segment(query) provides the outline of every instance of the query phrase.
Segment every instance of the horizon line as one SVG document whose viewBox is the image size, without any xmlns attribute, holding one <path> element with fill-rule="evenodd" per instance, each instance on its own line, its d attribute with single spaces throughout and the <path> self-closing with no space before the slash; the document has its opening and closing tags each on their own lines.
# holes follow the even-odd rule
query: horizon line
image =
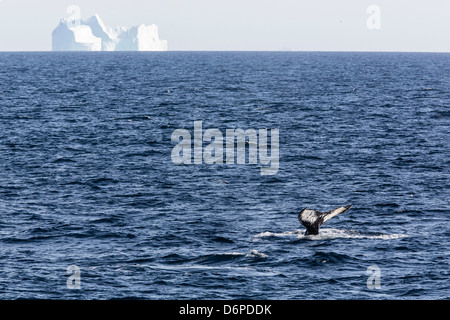
<svg viewBox="0 0 450 320">
<path fill-rule="evenodd" d="M 130 50 L 126 51 L 82 51 L 70 50 L 64 51 L 42 50 L 0 50 L 0 53 L 100 53 L 132 53 L 130 52 L 138 53 L 153 53 L 176 52 L 293 52 L 291 53 L 309 52 L 350 53 L 450 53 L 450 51 L 430 51 L 422 50 L 418 51 L 396 50 L 177 50 L 155 51 L 134 51 Z"/>
</svg>

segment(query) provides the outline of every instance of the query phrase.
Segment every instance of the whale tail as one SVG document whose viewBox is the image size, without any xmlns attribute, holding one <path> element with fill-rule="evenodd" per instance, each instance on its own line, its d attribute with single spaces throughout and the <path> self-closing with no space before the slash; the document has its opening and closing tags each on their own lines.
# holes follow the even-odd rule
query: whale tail
<svg viewBox="0 0 450 320">
<path fill-rule="evenodd" d="M 348 205 L 348 206 L 336 208 L 336 209 L 326 212 L 322 212 L 315 210 L 305 208 L 299 213 L 298 218 L 302 225 L 306 227 L 306 231 L 305 235 L 317 235 L 319 231 L 320 226 L 327 221 L 332 218 L 343 212 L 347 211 L 353 205 Z"/>
</svg>

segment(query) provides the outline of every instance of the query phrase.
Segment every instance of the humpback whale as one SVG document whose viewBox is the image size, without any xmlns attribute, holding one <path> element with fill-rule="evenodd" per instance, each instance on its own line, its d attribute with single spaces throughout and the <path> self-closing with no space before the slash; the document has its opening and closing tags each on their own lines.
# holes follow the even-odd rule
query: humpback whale
<svg viewBox="0 0 450 320">
<path fill-rule="evenodd" d="M 319 229 L 321 225 L 333 217 L 348 210 L 352 205 L 348 205 L 348 206 L 336 208 L 336 209 L 326 212 L 322 212 L 315 210 L 305 208 L 298 214 L 298 218 L 302 225 L 306 227 L 305 235 L 316 235 L 319 233 Z"/>
</svg>

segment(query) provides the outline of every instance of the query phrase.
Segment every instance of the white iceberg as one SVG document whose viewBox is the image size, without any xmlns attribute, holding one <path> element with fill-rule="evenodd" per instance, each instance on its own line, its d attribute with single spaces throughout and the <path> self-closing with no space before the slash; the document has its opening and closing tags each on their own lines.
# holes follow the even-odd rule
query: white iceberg
<svg viewBox="0 0 450 320">
<path fill-rule="evenodd" d="M 81 25 L 73 26 L 69 27 L 69 24 L 61 22 L 57 28 L 53 31 L 52 36 L 52 47 L 53 51 L 101 51 L 102 47 L 102 40 L 99 38 L 94 36 L 89 26 Z"/>
<path fill-rule="evenodd" d="M 167 51 L 168 47 L 167 40 L 159 40 L 158 27 L 154 24 L 147 26 L 143 24 L 129 28 L 123 27 L 116 27 L 112 28 L 105 25 L 97 14 L 86 20 L 70 21 L 66 19 L 62 19 L 52 34 L 52 47 L 53 51 Z"/>
</svg>

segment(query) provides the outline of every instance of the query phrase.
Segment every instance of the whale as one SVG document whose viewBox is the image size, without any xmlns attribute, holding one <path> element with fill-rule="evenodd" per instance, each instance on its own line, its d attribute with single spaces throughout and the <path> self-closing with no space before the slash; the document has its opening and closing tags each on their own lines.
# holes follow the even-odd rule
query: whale
<svg viewBox="0 0 450 320">
<path fill-rule="evenodd" d="M 352 205 L 344 206 L 326 212 L 322 212 L 312 209 L 305 208 L 298 214 L 298 218 L 301 223 L 306 229 L 305 235 L 318 235 L 320 226 L 327 221 L 332 218 L 348 210 Z"/>
</svg>

